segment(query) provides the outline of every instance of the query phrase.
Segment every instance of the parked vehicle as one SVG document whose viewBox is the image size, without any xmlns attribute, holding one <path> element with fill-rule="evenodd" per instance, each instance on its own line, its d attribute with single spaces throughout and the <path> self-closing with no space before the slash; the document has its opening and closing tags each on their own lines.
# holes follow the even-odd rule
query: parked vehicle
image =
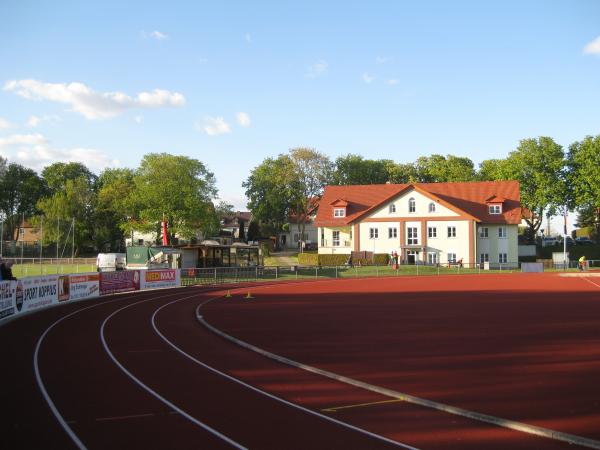
<svg viewBox="0 0 600 450">
<path fill-rule="evenodd" d="M 545 247 L 558 245 L 559 242 L 557 238 L 556 237 L 552 237 L 548 236 L 550 237 L 544 237 L 542 240 L 542 247 Z"/>
<path fill-rule="evenodd" d="M 97 257 L 97 272 L 104 272 L 122 270 L 126 268 L 126 253 L 99 253 Z"/>
<path fill-rule="evenodd" d="M 592 240 L 586 237 L 578 237 L 575 239 L 575 243 L 578 245 L 593 245 L 594 243 Z"/>
</svg>

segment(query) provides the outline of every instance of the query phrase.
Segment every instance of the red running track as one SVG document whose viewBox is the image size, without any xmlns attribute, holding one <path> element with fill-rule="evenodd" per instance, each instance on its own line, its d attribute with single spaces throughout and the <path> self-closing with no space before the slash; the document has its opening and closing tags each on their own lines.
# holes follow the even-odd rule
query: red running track
<svg viewBox="0 0 600 450">
<path fill-rule="evenodd" d="M 79 441 L 81 448 L 176 448 L 331 449 L 398 448 L 392 441 L 422 449 L 541 448 L 569 448 L 573 446 L 403 402 L 389 402 L 390 398 L 267 359 L 217 336 L 195 320 L 197 306 L 221 294 L 193 288 L 141 293 L 68 305 L 21 318 L 0 327 L 2 393 L 0 397 L 3 412 L 0 448 L 76 448 Z M 236 337 L 277 354 L 375 385 L 463 408 L 600 440 L 600 391 L 597 386 L 600 373 L 600 285 L 579 278 L 533 275 L 345 280 L 251 288 L 256 299 L 247 301 L 238 292 L 233 299 L 215 298 L 200 309 L 208 323 Z M 294 407 L 227 378 L 227 374 L 303 408 Z M 40 381 L 66 426 L 62 427 L 40 391 Z M 47 330 L 39 349 L 39 381 L 35 374 L 33 358 L 37 343 Z"/>
</svg>

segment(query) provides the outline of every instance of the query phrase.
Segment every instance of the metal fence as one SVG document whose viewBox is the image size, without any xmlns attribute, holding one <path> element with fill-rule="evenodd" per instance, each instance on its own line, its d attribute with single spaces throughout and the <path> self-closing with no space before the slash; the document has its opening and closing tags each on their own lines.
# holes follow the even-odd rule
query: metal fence
<svg viewBox="0 0 600 450">
<path fill-rule="evenodd" d="M 181 274 L 182 285 L 209 285 L 256 281 L 326 279 L 369 277 L 384 277 L 450 275 L 466 274 L 503 273 L 520 270 L 518 263 L 496 263 L 489 266 L 481 264 L 420 265 L 401 265 L 396 267 L 389 265 L 347 266 L 279 266 L 227 267 L 182 269 Z"/>
<path fill-rule="evenodd" d="M 5 258 L 5 260 L 9 259 L 14 262 L 13 269 L 13 275 L 19 278 L 29 276 L 55 274 L 94 272 L 97 268 L 96 263 L 96 258 L 16 258 Z"/>
</svg>

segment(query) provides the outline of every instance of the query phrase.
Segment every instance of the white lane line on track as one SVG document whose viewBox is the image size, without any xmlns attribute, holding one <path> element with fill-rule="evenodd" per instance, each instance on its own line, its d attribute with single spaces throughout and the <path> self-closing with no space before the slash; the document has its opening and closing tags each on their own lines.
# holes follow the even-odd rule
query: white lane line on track
<svg viewBox="0 0 600 450">
<path fill-rule="evenodd" d="M 248 349 L 275 361 L 354 386 L 389 397 L 433 409 L 479 421 L 530 434 L 582 446 L 587 448 L 600 449 L 600 441 L 554 430 L 485 414 L 425 399 L 367 383 L 301 363 L 275 354 L 238 339 L 218 329 L 207 322 L 200 313 L 202 306 L 220 297 L 215 297 L 207 300 L 198 306 L 196 310 L 197 320 L 214 333 L 244 348 Z M 166 303 L 163 307 L 175 302 Z"/>
<path fill-rule="evenodd" d="M 45 400 L 54 416 L 64 430 L 78 448 L 82 450 L 86 449 L 86 447 L 70 427 L 69 424 L 75 424 L 75 421 L 66 421 L 60 413 L 47 391 L 42 379 L 38 362 L 40 349 L 45 338 L 53 328 L 63 321 L 83 311 L 119 301 L 124 301 L 123 297 L 98 303 L 79 309 L 59 318 L 49 326 L 46 329 L 37 341 L 33 357 L 33 363 L 35 376 L 37 384 Z M 176 293 L 155 297 L 152 299 L 165 298 Z"/>
<path fill-rule="evenodd" d="M 215 429 L 205 424 L 192 416 L 179 407 L 162 396 L 145 384 L 121 364 L 111 351 L 106 341 L 104 331 L 106 325 L 110 319 L 120 312 L 130 307 L 153 300 L 144 300 L 130 304 L 115 311 L 106 318 L 101 325 L 100 336 L 105 351 L 115 364 L 134 382 L 147 392 L 163 403 L 179 413 L 193 423 L 236 448 L 240 450 L 248 450 L 248 449 Z M 197 293 L 180 299 L 179 301 L 195 297 Z"/>
<path fill-rule="evenodd" d="M 94 420 L 98 422 L 115 421 L 120 420 L 135 419 L 139 418 L 152 417 L 156 415 L 153 413 L 147 413 L 145 414 L 139 414 L 129 415 L 117 416 L 109 417 L 97 418 Z"/>
<path fill-rule="evenodd" d="M 214 373 L 238 384 L 257 393 L 296 409 L 325 420 L 384 442 L 409 450 L 420 450 L 415 447 L 393 440 L 347 423 L 304 407 L 281 398 L 255 387 L 202 362 L 184 351 L 177 346 L 161 333 L 156 324 L 156 316 L 165 307 L 183 300 L 179 299 L 168 303 L 156 309 L 151 320 L 152 325 L 156 333 L 170 346 L 185 357 L 204 368 Z M 222 296 L 217 296 L 202 303 L 204 304 Z"/>
<path fill-rule="evenodd" d="M 582 277 L 584 280 L 599 288 L 600 288 L 600 284 L 598 284 L 588 279 L 589 278 Z"/>
</svg>

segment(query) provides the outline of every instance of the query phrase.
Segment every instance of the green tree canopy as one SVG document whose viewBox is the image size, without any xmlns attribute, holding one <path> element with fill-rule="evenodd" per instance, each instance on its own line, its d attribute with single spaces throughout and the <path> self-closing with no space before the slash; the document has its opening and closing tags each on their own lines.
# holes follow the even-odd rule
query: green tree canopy
<svg viewBox="0 0 600 450">
<path fill-rule="evenodd" d="M 11 162 L 0 177 L 0 213 L 2 214 L 4 239 L 13 239 L 15 230 L 21 222 L 23 215 L 27 218 L 37 212 L 37 203 L 47 192 L 47 186 L 34 170 L 33 170 Z"/>
<path fill-rule="evenodd" d="M 393 162 L 389 160 L 376 160 L 366 159 L 359 155 L 349 154 L 347 155 L 338 157 L 335 162 L 332 177 L 332 184 L 339 185 L 351 185 L 382 184 L 387 182 L 389 178 L 388 169 L 388 164 Z"/>
<path fill-rule="evenodd" d="M 442 156 L 444 155 L 434 154 L 428 157 L 423 156 L 418 158 L 415 165 L 419 181 L 424 182 L 448 182 L 471 181 L 475 180 L 476 174 L 473 163 L 468 157 L 459 157 L 452 155 Z"/>
<path fill-rule="evenodd" d="M 216 216 L 212 200 L 217 194 L 214 175 L 198 160 L 184 156 L 177 156 L 164 153 L 158 154 L 153 153 L 145 155 L 134 177 L 135 191 L 134 195 L 139 199 L 141 226 L 148 230 L 158 229 L 160 222 L 167 217 L 171 239 L 176 232 L 182 237 L 191 239 L 196 236 L 198 228 L 204 232 L 214 226 Z"/>
<path fill-rule="evenodd" d="M 600 135 L 594 137 L 590 136 L 585 137 L 581 142 L 575 142 L 570 146 L 567 161 L 569 169 L 568 179 L 573 191 L 574 202 L 583 210 L 588 212 L 582 216 L 588 217 L 587 226 L 595 226 L 595 237 L 600 244 Z"/>
<path fill-rule="evenodd" d="M 96 175 L 91 172 L 85 165 L 81 163 L 72 162 L 68 163 L 58 162 L 45 167 L 42 171 L 42 175 L 51 192 L 56 192 L 65 188 L 67 180 L 74 180 L 82 177 L 87 183 L 87 184 L 91 189 L 93 187 L 97 179 Z"/>
<path fill-rule="evenodd" d="M 536 139 L 526 139 L 522 140 L 516 150 L 510 153 L 508 158 L 498 166 L 501 179 L 509 180 L 514 179 L 520 182 L 521 203 L 531 214 L 523 216 L 529 226 L 528 233 L 530 239 L 534 238 L 541 225 L 545 212 L 551 215 L 555 214 L 558 209 L 570 205 L 569 192 L 566 179 L 564 151 L 551 137 L 540 137 Z"/>
</svg>

